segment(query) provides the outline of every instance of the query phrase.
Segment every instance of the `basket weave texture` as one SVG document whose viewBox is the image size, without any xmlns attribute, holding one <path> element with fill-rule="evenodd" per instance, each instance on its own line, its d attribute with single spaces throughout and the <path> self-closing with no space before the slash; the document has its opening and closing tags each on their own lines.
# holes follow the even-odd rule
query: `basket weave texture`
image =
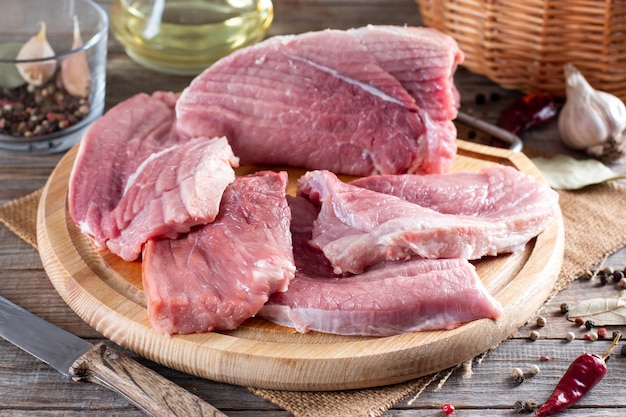
<svg viewBox="0 0 626 417">
<path fill-rule="evenodd" d="M 626 1 L 573 0 L 415 0 L 419 5 L 424 25 L 435 28 L 454 37 L 466 56 L 464 66 L 471 71 L 485 76 L 505 88 L 526 91 L 544 91 L 559 97 L 565 96 L 563 70 L 564 64 L 571 63 L 578 68 L 594 88 L 612 93 L 626 102 Z"/>
</svg>

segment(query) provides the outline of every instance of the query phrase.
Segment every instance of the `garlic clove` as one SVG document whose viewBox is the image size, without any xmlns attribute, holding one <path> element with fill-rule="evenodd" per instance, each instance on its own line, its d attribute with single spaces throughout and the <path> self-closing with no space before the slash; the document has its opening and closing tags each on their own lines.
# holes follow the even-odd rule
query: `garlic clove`
<svg viewBox="0 0 626 417">
<path fill-rule="evenodd" d="M 56 71 L 57 62 L 54 58 L 49 60 L 21 63 L 15 64 L 21 76 L 31 85 L 40 86 L 50 80 Z M 48 57 L 52 57 L 56 54 L 46 39 L 46 26 L 44 22 L 39 22 L 40 26 L 40 31 L 22 46 L 16 57 L 19 60 L 34 60 Z"/>
<path fill-rule="evenodd" d="M 80 50 L 69 55 L 61 61 L 61 81 L 66 91 L 73 96 L 82 97 L 88 97 L 90 93 L 92 79 L 85 52 L 84 50 Z M 79 49 L 84 45 L 81 37 L 78 19 L 74 15 L 74 26 L 72 51 Z"/>
<path fill-rule="evenodd" d="M 566 101 L 559 115 L 558 124 L 559 133 L 562 141 L 567 147 L 578 150 L 583 150 L 592 156 L 604 159 L 615 159 L 623 156 L 626 151 L 623 139 L 626 128 L 626 105 L 617 97 L 606 92 L 595 90 L 572 64 L 566 64 L 564 70 L 566 85 Z"/>
</svg>

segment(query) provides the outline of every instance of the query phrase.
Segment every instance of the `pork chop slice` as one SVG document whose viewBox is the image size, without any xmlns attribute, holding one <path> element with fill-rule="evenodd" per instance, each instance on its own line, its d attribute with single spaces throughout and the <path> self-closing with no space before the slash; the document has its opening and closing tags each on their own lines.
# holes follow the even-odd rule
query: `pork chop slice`
<svg viewBox="0 0 626 417">
<path fill-rule="evenodd" d="M 162 236 L 172 236 L 189 231 L 191 227 L 212 221 L 217 213 L 223 189 L 235 178 L 233 167 L 239 164 L 225 138 L 198 137 L 189 139 L 179 135 L 175 125 L 175 105 L 177 98 L 175 93 L 157 92 L 151 95 L 139 94 L 119 103 L 91 126 L 82 140 L 70 176 L 68 196 L 69 214 L 83 233 L 90 237 L 98 249 L 107 248 L 127 261 L 133 261 L 139 257 L 142 246 L 147 239 Z"/>
<path fill-rule="evenodd" d="M 177 104 L 178 128 L 185 135 L 226 136 L 243 164 L 267 164 L 297 166 L 309 169 L 327 169 L 334 172 L 356 175 L 369 175 L 374 173 L 447 172 L 456 151 L 456 130 L 451 120 L 458 106 L 450 76 L 463 57 L 453 39 L 434 31 L 421 28 L 382 30 L 370 26 L 349 31 L 331 30 L 271 38 L 254 46 L 242 49 L 221 60 L 203 72 L 183 92 Z M 422 109 L 394 74 L 400 74 L 404 77 L 416 76 L 411 82 L 433 84 L 423 89 L 447 92 L 433 95 L 433 100 L 443 100 L 438 105 Z M 377 39 L 376 50 L 380 50 L 382 41 L 387 45 L 387 54 L 383 59 L 369 49 L 373 39 Z M 413 54 L 406 54 L 407 48 L 413 48 Z M 394 75 L 386 68 L 393 67 Z M 377 36 L 366 36 L 370 31 Z"/>
<path fill-rule="evenodd" d="M 546 184 L 537 182 L 521 172 L 511 167 L 499 165 L 482 167 L 478 172 L 456 172 L 437 175 L 386 175 L 365 177 L 349 182 L 353 185 L 382 193 L 396 196 L 402 199 L 436 211 L 441 213 L 467 215 L 495 219 L 509 216 L 511 220 L 519 217 L 518 225 L 522 227 L 526 216 L 533 213 L 546 213 L 553 212 L 558 201 L 558 194 Z"/>
<path fill-rule="evenodd" d="M 199 137 L 180 144 L 176 144 L 152 154 L 128 177 L 122 197 L 116 206 L 103 221 L 103 230 L 107 231 L 108 238 L 106 244 L 110 251 L 128 261 L 136 260 L 141 253 L 142 245 L 150 239 L 161 237 L 175 237 L 180 234 L 188 232 L 192 227 L 212 222 L 218 213 L 224 189 L 236 178 L 233 167 L 237 165 L 237 159 L 233 154 L 226 137 L 210 139 L 203 137 Z"/>
<path fill-rule="evenodd" d="M 168 334 L 181 334 L 234 329 L 258 312 L 272 293 L 285 291 L 295 272 L 291 236 L 289 230 L 291 215 L 285 196 L 287 173 L 265 172 L 238 178 L 226 188 L 217 217 L 214 222 L 197 228 L 178 239 L 161 239 L 148 241 L 144 248 L 142 268 L 143 283 L 150 322 L 157 331 Z"/>
<path fill-rule="evenodd" d="M 362 188 L 342 182 L 330 171 L 310 171 L 298 180 L 298 194 L 307 197 L 321 207 L 319 217 L 315 220 L 311 243 L 322 250 L 333 266 L 335 273 L 361 273 L 369 266 L 387 260 L 401 260 L 416 256 L 424 258 L 455 258 L 478 259 L 485 256 L 516 251 L 524 247 L 526 243 L 544 229 L 558 209 L 557 200 L 551 192 L 546 195 L 552 199 L 550 204 L 533 204 L 534 200 L 530 199 L 512 207 L 501 216 L 492 218 L 463 214 L 444 214 L 397 197 Z M 537 193 L 533 199 L 544 198 L 544 193 Z M 516 188 L 508 188 L 508 193 L 516 193 Z M 545 209 L 538 211 L 537 206 Z"/>
<path fill-rule="evenodd" d="M 487 291 L 472 265 L 465 259 L 411 260 L 407 262 L 383 262 L 358 275 L 339 277 L 333 274 L 333 268 L 320 250 L 308 244 L 319 209 L 304 197 L 287 197 L 292 214 L 291 229 L 295 262 L 297 269 L 287 291 L 273 295 L 257 315 L 278 324 L 294 328 L 300 332 L 316 331 L 346 335 L 385 336 L 420 330 L 450 329 L 470 321 L 483 318 L 498 319 L 502 314 L 501 306 Z"/>
<path fill-rule="evenodd" d="M 174 126 L 175 116 L 174 107 L 177 97 L 174 93 L 158 92 L 151 95 L 141 93 L 127 99 L 107 111 L 101 118 L 91 125 L 82 139 L 73 165 L 69 182 L 68 207 L 70 215 L 81 231 L 92 238 L 95 245 L 100 249 L 104 249 L 109 236 L 103 228 L 103 221 L 117 205 L 122 197 L 127 180 L 149 155 L 179 142 L 180 138 Z"/>
<path fill-rule="evenodd" d="M 274 294 L 257 315 L 278 324 L 294 328 L 303 333 L 314 331 L 346 335 L 388 336 L 415 331 L 453 329 L 465 323 L 483 318 L 498 319 L 503 315 L 500 305 L 487 291 L 470 262 L 464 259 L 416 259 L 404 262 L 387 263 L 364 273 L 350 277 L 311 277 L 297 272 L 286 292 Z"/>
</svg>

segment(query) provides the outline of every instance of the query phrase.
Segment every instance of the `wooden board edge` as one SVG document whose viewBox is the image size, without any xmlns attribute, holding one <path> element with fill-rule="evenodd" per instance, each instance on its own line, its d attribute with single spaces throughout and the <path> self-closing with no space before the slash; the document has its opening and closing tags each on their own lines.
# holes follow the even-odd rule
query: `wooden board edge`
<svg viewBox="0 0 626 417">
<path fill-rule="evenodd" d="M 183 372 L 194 374 L 200 377 L 238 385 L 270 389 L 304 390 L 321 391 L 365 388 L 402 382 L 448 368 L 468 359 L 454 356 L 464 342 L 463 332 L 477 332 L 494 336 L 485 341 L 491 345 L 477 346 L 470 352 L 474 356 L 499 343 L 524 323 L 513 326 L 505 326 L 487 319 L 480 320 L 451 331 L 398 335 L 390 338 L 361 341 L 350 343 L 359 353 L 345 351 L 345 343 L 306 346 L 318 356 L 310 359 L 302 358 L 301 352 L 293 353 L 290 359 L 301 362 L 292 369 L 284 369 L 285 356 L 284 347 L 253 357 L 246 353 L 259 347 L 258 341 L 236 339 L 236 345 L 228 335 L 216 334 L 215 347 L 204 344 L 199 352 L 195 343 L 198 337 L 168 337 L 162 340 L 151 341 L 150 349 L 138 349 L 134 342 L 145 329 L 135 320 L 128 321 L 125 334 L 108 329 L 110 317 L 128 319 L 119 315 L 112 305 L 103 306 L 102 318 L 96 323 L 80 313 L 78 303 L 97 303 L 95 295 L 76 294 L 74 289 L 80 285 L 75 282 L 71 272 L 64 268 L 45 227 L 45 222 L 50 210 L 46 205 L 48 194 L 54 184 L 52 175 L 44 190 L 38 213 L 38 236 L 42 260 L 53 284 L 63 299 L 84 320 L 98 331 L 116 343 L 135 351 L 142 356 Z M 216 355 L 226 355 L 228 361 L 236 361 L 241 370 L 239 374 L 220 375 L 219 370 L 210 370 L 211 365 L 216 359 Z M 275 361 L 274 368 L 292 376 L 285 382 L 276 382 L 271 375 L 254 373 L 260 362 L 266 364 Z M 184 357 L 192 352 L 197 355 L 196 361 L 208 364 L 209 369 L 201 372 L 186 365 Z M 495 150 L 492 161 L 499 163 L 513 159 L 520 159 L 517 163 L 525 164 L 524 158 L 513 158 L 508 151 Z M 557 226 L 559 235 L 555 258 L 562 257 L 563 235 L 562 219 L 560 215 Z M 321 377 L 314 382 L 297 381 L 298 375 L 313 372 Z M 353 381 L 353 369 L 365 370 L 371 377 Z M 470 144 L 462 151 L 479 152 L 486 146 Z M 392 370 L 383 377 L 376 377 L 383 365 Z M 443 345 L 450 354 L 441 359 L 440 351 Z M 350 368 L 345 368 L 346 358 L 349 353 Z M 343 376 L 339 379 L 327 377 L 338 373 Z M 531 288 L 535 300 L 542 298 Z M 421 340 L 419 348 L 414 347 L 416 338 Z M 501 296 L 505 296 L 510 289 L 503 288 Z M 537 309 L 544 303 L 545 298 L 538 301 Z M 383 353 L 386 357 L 384 363 L 379 362 Z M 414 364 L 419 364 L 419 370 L 413 368 Z M 65 212 L 56 214 L 65 216 Z"/>
</svg>

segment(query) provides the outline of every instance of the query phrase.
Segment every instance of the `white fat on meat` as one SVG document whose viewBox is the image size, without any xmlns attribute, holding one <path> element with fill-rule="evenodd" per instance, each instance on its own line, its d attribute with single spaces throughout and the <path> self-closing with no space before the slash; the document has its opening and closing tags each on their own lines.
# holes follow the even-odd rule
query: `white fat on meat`
<svg viewBox="0 0 626 417">
<path fill-rule="evenodd" d="M 235 329 L 243 322 L 257 313 L 273 293 L 286 290 L 295 273 L 291 235 L 289 231 L 291 215 L 286 198 L 287 173 L 263 172 L 238 178 L 225 189 L 218 217 L 213 222 L 197 228 L 177 239 L 157 239 L 148 241 L 143 251 L 142 277 L 149 318 L 154 329 L 164 334 L 184 334 L 210 331 Z"/>
<path fill-rule="evenodd" d="M 558 210 L 558 195 L 548 187 L 527 177 L 514 174 L 514 170 L 503 170 L 503 175 L 513 175 L 516 181 L 505 182 L 500 192 L 509 194 L 515 203 L 498 214 L 490 217 L 468 214 L 445 214 L 395 196 L 366 189 L 342 182 L 333 173 L 326 171 L 310 171 L 298 180 L 298 194 L 306 197 L 320 206 L 320 213 L 314 223 L 311 244 L 319 248 L 332 265 L 335 273 L 361 273 L 369 266 L 383 261 L 408 259 L 415 256 L 432 259 L 437 258 L 454 258 L 477 259 L 486 256 L 512 252 L 522 248 L 545 228 Z M 468 204 L 465 200 L 457 200 L 459 205 Z M 517 180 L 523 183 L 518 186 Z"/>
</svg>

